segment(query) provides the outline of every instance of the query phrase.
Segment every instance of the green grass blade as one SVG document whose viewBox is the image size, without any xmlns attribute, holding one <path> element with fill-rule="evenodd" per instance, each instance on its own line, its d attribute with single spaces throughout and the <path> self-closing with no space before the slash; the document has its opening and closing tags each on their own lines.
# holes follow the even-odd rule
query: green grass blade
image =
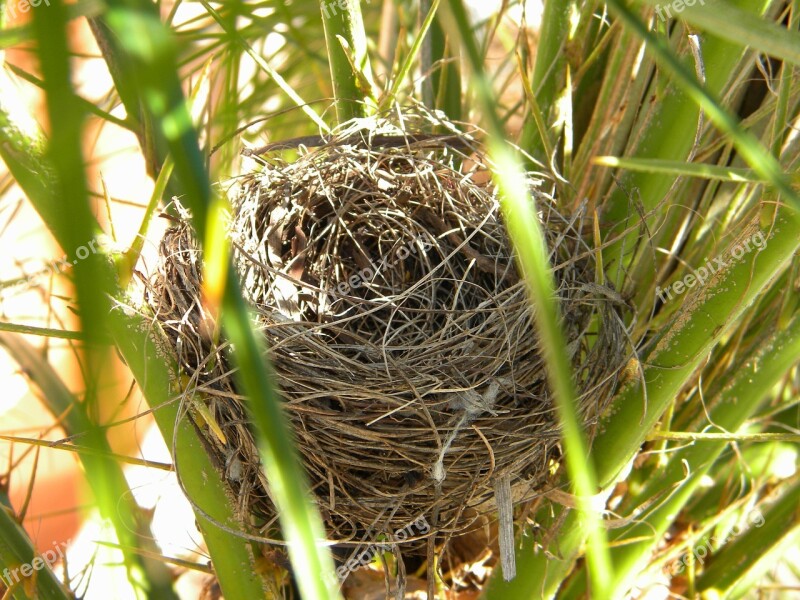
<svg viewBox="0 0 800 600">
<path fill-rule="evenodd" d="M 634 130 L 624 134 L 627 139 L 617 142 L 614 154 L 625 154 L 626 158 L 660 159 L 686 162 L 692 151 L 694 143 L 693 135 L 675 135 L 676 131 L 687 132 L 696 130 L 700 110 L 682 87 L 665 80 L 666 75 L 656 72 L 652 74 L 659 78 L 644 86 L 651 74 L 650 70 L 643 70 L 635 82 L 636 95 L 615 97 L 611 107 L 621 103 L 629 103 L 635 112 L 640 104 L 646 107 L 653 104 L 654 108 L 647 118 L 634 121 Z M 645 221 L 651 226 L 669 209 L 663 203 L 675 184 L 675 177 L 650 173 L 622 173 L 620 175 L 621 185 L 611 189 L 602 207 L 603 220 L 616 236 L 638 219 L 631 204 L 630 194 L 636 189 L 642 212 L 651 216 Z M 715 66 L 705 71 L 705 88 L 716 97 L 730 94 L 729 85 L 731 73 L 748 68 L 745 50 L 737 45 L 709 34 L 702 39 L 702 56 L 706 64 Z M 605 261 L 610 270 L 610 279 L 618 285 L 622 283 L 626 262 L 639 237 L 639 232 L 634 230 L 604 251 Z M 620 31 L 621 47 L 627 49 L 640 42 L 639 28 L 623 27 Z M 771 0 L 737 0 L 738 4 L 752 11 L 752 19 L 759 18 Z M 595 125 L 594 134 L 599 135 L 608 118 L 614 118 L 615 112 L 602 104 L 604 110 Z M 592 145 L 588 144 L 589 151 L 579 153 L 587 164 Z M 617 81 L 622 88 L 627 75 Z M 654 54 L 650 52 L 645 54 L 645 61 Z M 680 30 L 674 35 L 678 36 L 684 32 Z M 639 290 L 648 287 L 640 285 Z M 608 72 L 606 79 L 613 74 Z"/>
<path fill-rule="evenodd" d="M 505 134 L 494 108 L 496 104 L 490 81 L 485 72 L 463 5 L 460 0 L 450 0 L 450 7 L 472 71 L 478 100 L 489 123 L 489 153 L 494 163 L 494 179 L 501 193 L 501 206 L 505 224 L 518 255 L 519 266 L 527 283 L 542 349 L 547 367 L 548 381 L 555 397 L 561 427 L 568 473 L 573 484 L 579 510 L 589 532 L 587 555 L 593 592 L 599 597 L 605 597 L 613 577 L 604 530 L 597 515 L 590 505 L 589 498 L 597 493 L 596 481 L 591 465 L 587 462 L 588 449 L 575 409 L 576 393 L 560 322 L 553 277 L 547 257 L 546 245 L 519 159 L 504 140 Z M 497 583 L 489 597 L 505 597 L 502 584 Z"/>
<path fill-rule="evenodd" d="M 702 85 L 698 82 L 696 76 L 681 62 L 673 54 L 662 41 L 653 35 L 638 18 L 618 0 L 608 0 L 608 4 L 620 18 L 623 23 L 634 30 L 636 34 L 647 42 L 647 47 L 655 56 L 660 65 L 668 70 L 690 98 L 701 107 L 710 120 L 730 138 L 736 148 L 759 176 L 766 180 L 785 197 L 796 209 L 800 209 L 800 199 L 794 191 L 788 178 L 775 158 L 766 150 L 752 133 L 743 129 L 735 118 L 724 109 L 719 101 Z"/>
<path fill-rule="evenodd" d="M 33 10 L 33 32 L 38 45 L 38 54 L 51 132 L 45 160 L 52 166 L 46 173 L 51 176 L 49 188 L 36 188 L 42 197 L 30 197 L 35 206 L 48 206 L 44 211 L 61 246 L 70 253 L 94 240 L 98 232 L 97 223 L 89 207 L 82 148 L 83 110 L 72 88 L 66 27 L 69 16 L 66 7 L 58 0 L 53 0 L 48 8 Z M 164 565 L 140 558 L 133 549 L 151 539 L 148 525 L 133 499 L 119 465 L 110 460 L 81 456 L 102 515 L 113 523 L 132 585 L 150 596 L 162 598 L 173 598 L 171 575 Z M 91 344 L 107 337 L 105 326 L 110 307 L 107 292 L 112 289 L 112 272 L 99 253 L 92 252 L 84 259 L 74 262 L 72 271 L 78 298 L 78 309 L 82 330 L 90 345 L 86 347 L 87 388 L 84 402 L 85 422 L 81 424 L 87 443 L 101 454 L 109 449 L 105 434 L 95 416 L 98 412 L 97 377 L 100 369 L 106 364 L 108 348 Z M 140 540 L 131 528 L 131 523 L 142 536 Z"/>
<path fill-rule="evenodd" d="M 672 490 L 668 497 L 650 512 L 637 518 L 635 522 L 614 532 L 615 547 L 611 552 L 620 577 L 618 592 L 623 593 L 645 567 L 656 545 L 699 487 L 719 456 L 728 445 L 724 440 L 712 440 L 705 443 L 688 445 L 669 453 L 669 461 L 650 476 L 642 487 L 626 499 L 626 504 L 633 507 L 645 504 L 664 490 Z M 773 387 L 796 362 L 800 352 L 800 314 L 785 328 L 767 337 L 743 364 L 737 365 L 734 374 L 717 399 L 708 399 L 709 408 L 708 421 L 721 429 L 735 432 L 753 415 Z M 735 435 L 728 436 L 741 442 L 747 441 L 746 436 Z M 579 597 L 579 589 L 567 597 Z"/>
<path fill-rule="evenodd" d="M 5 125 L 0 134 L 8 143 L 0 144 L 4 159 L 13 166 L 17 179 L 59 242 L 66 248 L 64 227 L 70 222 L 59 219 L 59 208 L 54 200 L 55 176 L 52 168 L 42 155 L 42 143 L 38 134 L 28 135 L 6 112 L 0 112 L 0 119 Z M 217 569 L 221 587 L 227 596 L 244 600 L 263 596 L 260 579 L 254 575 L 252 554 L 248 542 L 210 525 L 198 516 L 198 521 Z M 225 494 L 223 485 L 190 425 L 183 422 L 179 428 L 179 449 L 187 448 L 177 460 L 188 473 L 204 473 L 206 479 L 190 481 L 189 487 L 193 499 L 218 521 L 233 529 L 238 525 L 231 503 Z M 9 343 L 18 348 L 17 357 L 23 356 L 33 373 L 39 373 L 38 380 L 45 385 L 45 397 L 52 412 L 62 418 L 68 435 L 84 433 L 92 426 L 81 404 L 75 404 L 75 399 L 41 360 L 37 353 L 23 352 L 20 338 L 8 337 Z M 115 335 L 122 353 L 152 405 L 163 404 L 153 398 L 167 398 L 169 394 L 168 380 L 163 371 L 161 359 L 142 363 L 142 356 L 157 357 L 151 341 L 150 354 L 137 354 L 134 349 L 147 346 L 143 343 L 136 346 L 132 332 L 144 337 L 147 327 L 122 326 L 112 317 L 113 331 L 125 333 Z M 112 452 L 99 432 L 92 447 L 93 458 L 84 461 L 89 480 L 98 484 L 105 482 L 121 485 L 124 481 L 117 463 L 109 460 Z M 133 499 L 127 487 L 106 494 L 113 500 L 112 515 L 126 514 L 123 532 L 128 533 L 127 525 L 141 519 L 128 514 L 139 510 L 126 500 L 117 506 L 117 498 Z M 165 438 L 170 441 L 177 416 L 177 403 L 172 403 L 172 412 L 167 405 L 154 414 Z M 120 535 L 121 548 L 132 548 L 137 555 L 146 553 L 146 548 L 138 549 L 135 541 Z M 8 327 L 22 333 L 45 333 L 24 327 Z M 157 591 L 158 597 L 169 597 L 170 590 Z M 153 539 L 149 532 L 142 531 L 146 540 Z M 56 333 L 52 334 L 47 330 L 47 336 L 63 337 Z M 85 338 L 84 333 L 67 336 Z M 120 291 L 107 290 L 117 297 Z M 160 563 L 157 570 L 166 571 Z M 109 261 L 103 265 L 110 271 Z"/>
<path fill-rule="evenodd" d="M 367 48 L 366 38 L 359 0 L 341 0 L 337 3 L 320 0 L 320 5 L 328 52 L 331 80 L 336 101 L 337 118 L 340 124 L 353 118 L 365 117 L 374 110 L 374 101 L 372 89 L 372 75 Z"/>
<path fill-rule="evenodd" d="M 800 480 L 796 477 L 788 490 L 778 496 L 777 500 L 763 511 L 763 525 L 759 527 L 752 527 L 721 548 L 714 556 L 712 561 L 697 580 L 697 590 L 704 595 L 714 594 L 718 597 L 741 597 L 744 591 L 771 567 L 779 557 L 781 552 L 787 549 L 800 538 L 800 526 L 797 515 L 797 510 L 800 505 Z"/>
<path fill-rule="evenodd" d="M 27 532 L 21 527 L 13 515 L 9 500 L 4 491 L 0 491 L 0 574 L 2 578 L 0 584 L 13 585 L 18 581 L 20 582 L 9 596 L 15 600 L 30 600 L 36 598 L 40 600 L 67 600 L 74 596 L 57 580 L 50 566 L 42 559 L 43 565 L 33 565 L 36 554 Z M 36 570 L 30 569 L 36 575 L 35 579 L 26 579 L 19 570 L 23 565 L 38 566 Z M 30 596 L 28 590 L 34 592 Z"/>
<path fill-rule="evenodd" d="M 30 335 L 36 335 L 56 339 L 81 340 L 85 339 L 84 335 L 79 331 L 71 331 L 48 328 L 44 328 L 20 324 L 0 322 L 0 331 Z"/>
<path fill-rule="evenodd" d="M 182 486 L 195 507 L 198 528 L 202 532 L 221 591 L 230 600 L 254 600 L 267 597 L 263 581 L 257 570 L 252 546 L 246 537 L 237 510 L 237 503 L 229 496 L 227 485 L 216 466 L 212 463 L 194 428 L 179 409 L 179 402 L 173 396 L 174 386 L 170 383 L 178 378 L 177 366 L 159 352 L 150 332 L 153 324 L 138 316 L 127 317 L 115 312 L 113 322 L 113 330 L 120 352 L 141 388 L 161 432 L 169 447 L 179 474 L 186 474 L 181 477 Z"/>
<path fill-rule="evenodd" d="M 750 169 L 739 168 L 699 163 L 689 163 L 677 161 L 658 159 L 634 158 L 622 158 L 607 156 L 600 156 L 593 160 L 594 164 L 613 168 L 617 168 L 644 173 L 670 175 L 674 177 L 694 177 L 739 183 L 766 183 L 766 179 L 759 177 Z"/>
<path fill-rule="evenodd" d="M 758 18 L 754 19 L 752 13 L 723 0 L 704 0 L 703 2 L 685 3 L 680 13 L 675 15 L 700 28 L 715 34 L 739 45 L 750 47 L 795 65 L 800 65 L 800 35 L 775 23 Z M 655 7 L 657 16 L 662 15 L 666 16 L 665 9 L 669 4 L 655 0 L 639 0 L 639 4 L 645 4 Z"/>
<path fill-rule="evenodd" d="M 439 7 L 440 0 L 433 0 L 429 11 L 416 35 L 411 47 L 400 68 L 394 77 L 391 89 L 381 101 L 379 110 L 384 110 L 391 102 L 395 100 L 413 65 L 419 53 L 429 29 L 435 18 Z"/>
<path fill-rule="evenodd" d="M 68 437 L 76 437 L 90 450 L 79 454 L 88 481 L 99 505 L 101 514 L 113 523 L 120 547 L 123 551 L 133 585 L 150 591 L 151 597 L 166 598 L 175 597 L 171 590 L 172 580 L 170 573 L 162 564 L 141 558 L 136 548 L 156 550 L 156 545 L 152 542 L 148 519 L 135 502 L 120 465 L 115 459 L 105 436 L 105 430 L 94 423 L 87 413 L 87 406 L 72 394 L 42 355 L 22 337 L 14 334 L 0 333 L 0 346 L 4 347 L 36 386 L 41 390 L 45 405 L 56 420 L 60 423 Z"/>
<path fill-rule="evenodd" d="M 658 38 L 625 6 L 618 0 L 608 0 L 608 5 L 624 24 L 646 43 L 647 49 L 652 53 L 659 65 L 666 69 L 683 92 L 704 111 L 707 116 L 730 140 L 758 177 L 762 178 L 780 192 L 784 199 L 796 207 L 800 207 L 800 198 L 794 191 L 790 181 L 775 158 L 762 145 L 752 133 L 742 128 L 736 119 L 724 109 L 708 88 L 700 84 L 694 74 L 674 56 L 671 50 Z M 624 243 L 617 243 L 608 248 L 605 253 L 608 264 L 613 264 L 615 269 L 623 269 Z"/>
<path fill-rule="evenodd" d="M 247 396 L 266 473 L 279 510 L 280 522 L 288 541 L 290 557 L 298 572 L 306 575 L 297 579 L 303 596 L 311 598 L 334 598 L 338 596 L 330 551 L 320 543 L 326 537 L 322 521 L 311 500 L 305 476 L 289 432 L 290 427 L 271 383 L 260 341 L 253 330 L 251 318 L 239 291 L 233 269 L 228 268 L 228 281 L 223 283 L 224 297 L 221 314 L 222 326 L 236 350 L 233 357 L 238 369 L 238 378 Z M 209 208 L 212 202 L 211 189 L 188 110 L 184 102 L 176 69 L 177 60 L 175 43 L 163 26 L 147 7 L 135 9 L 122 2 L 112 2 L 107 17 L 109 25 L 130 57 L 131 75 L 139 86 L 138 93 L 143 97 L 154 122 L 164 136 L 175 162 L 175 174 L 185 193 L 184 198 L 191 209 L 194 226 L 199 240 L 206 239 Z M 205 282 L 210 286 L 217 286 L 220 282 Z"/>
<path fill-rule="evenodd" d="M 552 123 L 555 103 L 565 84 L 566 47 L 570 28 L 570 10 L 573 3 L 565 1 L 550 2 L 544 3 L 544 12 L 540 28 L 541 36 L 536 48 L 536 57 L 530 92 L 536 99 L 536 107 L 531 107 L 531 111 L 538 111 L 540 120 L 548 124 Z M 529 117 L 521 135 L 520 146 L 535 158 L 539 159 L 544 164 L 549 164 L 552 157 L 542 153 L 545 148 L 540 131 L 533 117 Z"/>
</svg>

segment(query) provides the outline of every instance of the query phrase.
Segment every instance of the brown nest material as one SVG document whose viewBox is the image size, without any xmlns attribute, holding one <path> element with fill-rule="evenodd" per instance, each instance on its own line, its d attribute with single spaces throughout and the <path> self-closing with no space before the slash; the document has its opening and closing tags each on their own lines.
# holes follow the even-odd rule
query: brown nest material
<svg viewBox="0 0 800 600">
<path fill-rule="evenodd" d="M 439 542 L 486 522 L 482 517 L 495 509 L 495 482 L 504 477 L 511 481 L 515 502 L 536 496 L 560 460 L 559 427 L 524 283 L 520 279 L 485 160 L 473 138 L 454 129 L 451 137 L 408 136 L 385 120 L 352 125 L 312 152 L 301 145 L 297 160 L 260 159 L 263 169 L 238 179 L 230 225 L 235 261 L 246 299 L 256 311 L 295 437 L 331 539 L 341 542 L 404 541 L 403 554 L 420 552 L 431 535 Z M 200 298 L 200 257 L 190 227 L 184 223 L 170 230 L 161 243 L 161 263 L 145 298 L 165 331 L 178 364 L 192 380 L 188 393 L 201 391 L 226 440 L 204 427 L 204 436 L 246 514 L 260 518 L 266 535 L 275 516 L 241 396 L 236 393 L 225 343 L 213 345 Z M 557 283 L 563 326 L 578 388 L 580 417 L 589 433 L 612 393 L 624 356 L 625 336 L 616 295 L 596 284 L 594 252 L 583 240 L 582 215 L 562 216 L 542 189 L 545 179 L 532 173 L 528 178 L 546 237 Z"/>
</svg>

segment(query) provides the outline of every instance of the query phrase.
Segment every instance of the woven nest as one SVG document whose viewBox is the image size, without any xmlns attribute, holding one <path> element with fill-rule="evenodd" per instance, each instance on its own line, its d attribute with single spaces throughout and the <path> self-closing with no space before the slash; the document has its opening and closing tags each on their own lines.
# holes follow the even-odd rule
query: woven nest
<svg viewBox="0 0 800 600">
<path fill-rule="evenodd" d="M 476 526 L 482 516 L 496 510 L 495 481 L 510 478 L 515 503 L 537 495 L 560 461 L 559 428 L 525 286 L 519 275 L 484 158 L 472 136 L 455 132 L 448 138 L 405 135 L 400 127 L 382 121 L 352 124 L 313 152 L 300 145 L 298 160 L 260 159 L 261 169 L 236 180 L 230 227 L 235 263 L 246 298 L 256 312 L 295 437 L 331 539 L 341 542 L 404 541 L 403 553 L 420 553 L 431 536 L 438 542 Z M 202 426 L 207 445 L 247 514 L 261 525 L 267 537 L 276 513 L 249 428 L 245 401 L 235 388 L 228 345 L 212 342 L 214 327 L 200 300 L 201 257 L 189 225 L 184 221 L 168 231 L 161 243 L 161 265 L 149 283 L 146 300 L 167 335 L 169 348 L 190 381 L 185 394 L 200 392 L 225 438 Z M 529 182 L 554 267 L 564 331 L 578 389 L 580 416 L 589 434 L 611 395 L 624 357 L 625 336 L 616 295 L 596 285 L 594 251 L 584 242 L 582 215 L 561 216 L 543 190 L 544 178 L 530 173 Z"/>
</svg>

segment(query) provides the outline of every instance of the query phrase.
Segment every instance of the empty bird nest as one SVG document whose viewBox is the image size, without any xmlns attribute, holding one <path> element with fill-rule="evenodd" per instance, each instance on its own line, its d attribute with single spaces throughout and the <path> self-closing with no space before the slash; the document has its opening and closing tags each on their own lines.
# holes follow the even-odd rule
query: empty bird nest
<svg viewBox="0 0 800 600">
<path fill-rule="evenodd" d="M 404 557 L 440 551 L 449 538 L 478 526 L 496 509 L 497 481 L 509 481 L 514 503 L 533 498 L 560 464 L 559 427 L 529 300 L 500 212 L 497 192 L 489 177 L 489 164 L 475 138 L 449 123 L 436 122 L 450 132 L 441 136 L 406 133 L 422 124 L 409 117 L 350 122 L 330 139 L 268 147 L 271 151 L 295 145 L 296 159 L 288 163 L 269 153 L 255 159 L 260 168 L 234 180 L 229 231 L 235 269 L 267 343 L 280 394 L 330 538 L 351 549 L 379 540 L 401 544 Z M 251 521 L 268 537 L 276 530 L 275 509 L 248 423 L 246 403 L 234 382 L 231 349 L 222 338 L 214 342 L 214 328 L 201 300 L 201 254 L 187 219 L 168 231 L 161 242 L 159 269 L 148 278 L 145 300 L 168 339 L 165 345 L 182 371 L 186 397 L 202 397 L 216 427 L 199 426 L 209 450 Z M 626 345 L 618 296 L 597 283 L 595 255 L 582 214 L 560 215 L 543 176 L 530 173 L 527 181 L 543 229 L 556 281 L 561 317 L 578 391 L 580 417 L 590 435 L 616 384 Z"/>
</svg>

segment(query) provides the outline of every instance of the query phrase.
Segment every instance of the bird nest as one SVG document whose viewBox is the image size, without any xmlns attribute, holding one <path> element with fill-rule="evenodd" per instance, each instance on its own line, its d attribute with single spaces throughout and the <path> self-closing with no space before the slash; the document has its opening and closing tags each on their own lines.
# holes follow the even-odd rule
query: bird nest
<svg viewBox="0 0 800 600">
<path fill-rule="evenodd" d="M 394 124 L 380 122 L 352 124 L 312 151 L 300 144 L 295 162 L 258 158 L 261 168 L 236 180 L 229 230 L 235 268 L 268 346 L 280 394 L 330 539 L 343 543 L 404 542 L 404 552 L 420 553 L 431 538 L 438 543 L 484 522 L 482 517 L 495 510 L 496 481 L 510 481 L 514 503 L 535 496 L 560 463 L 559 425 L 525 283 L 520 277 L 485 159 L 473 137 L 455 130 L 444 136 L 409 135 Z M 201 256 L 190 226 L 183 220 L 162 239 L 158 271 L 150 279 L 145 299 L 168 338 L 168 347 L 188 380 L 187 396 L 201 391 L 214 427 L 200 426 L 208 447 L 242 506 L 240 510 L 262 525 L 265 536 L 275 522 L 275 510 L 248 422 L 246 404 L 233 380 L 229 346 L 213 339 L 215 327 L 201 300 Z M 553 265 L 563 329 L 578 391 L 578 413 L 589 434 L 612 393 L 623 361 L 625 333 L 616 296 L 598 284 L 594 250 L 585 243 L 583 215 L 565 217 L 544 190 L 545 178 L 532 173 L 527 177 Z"/>
</svg>

